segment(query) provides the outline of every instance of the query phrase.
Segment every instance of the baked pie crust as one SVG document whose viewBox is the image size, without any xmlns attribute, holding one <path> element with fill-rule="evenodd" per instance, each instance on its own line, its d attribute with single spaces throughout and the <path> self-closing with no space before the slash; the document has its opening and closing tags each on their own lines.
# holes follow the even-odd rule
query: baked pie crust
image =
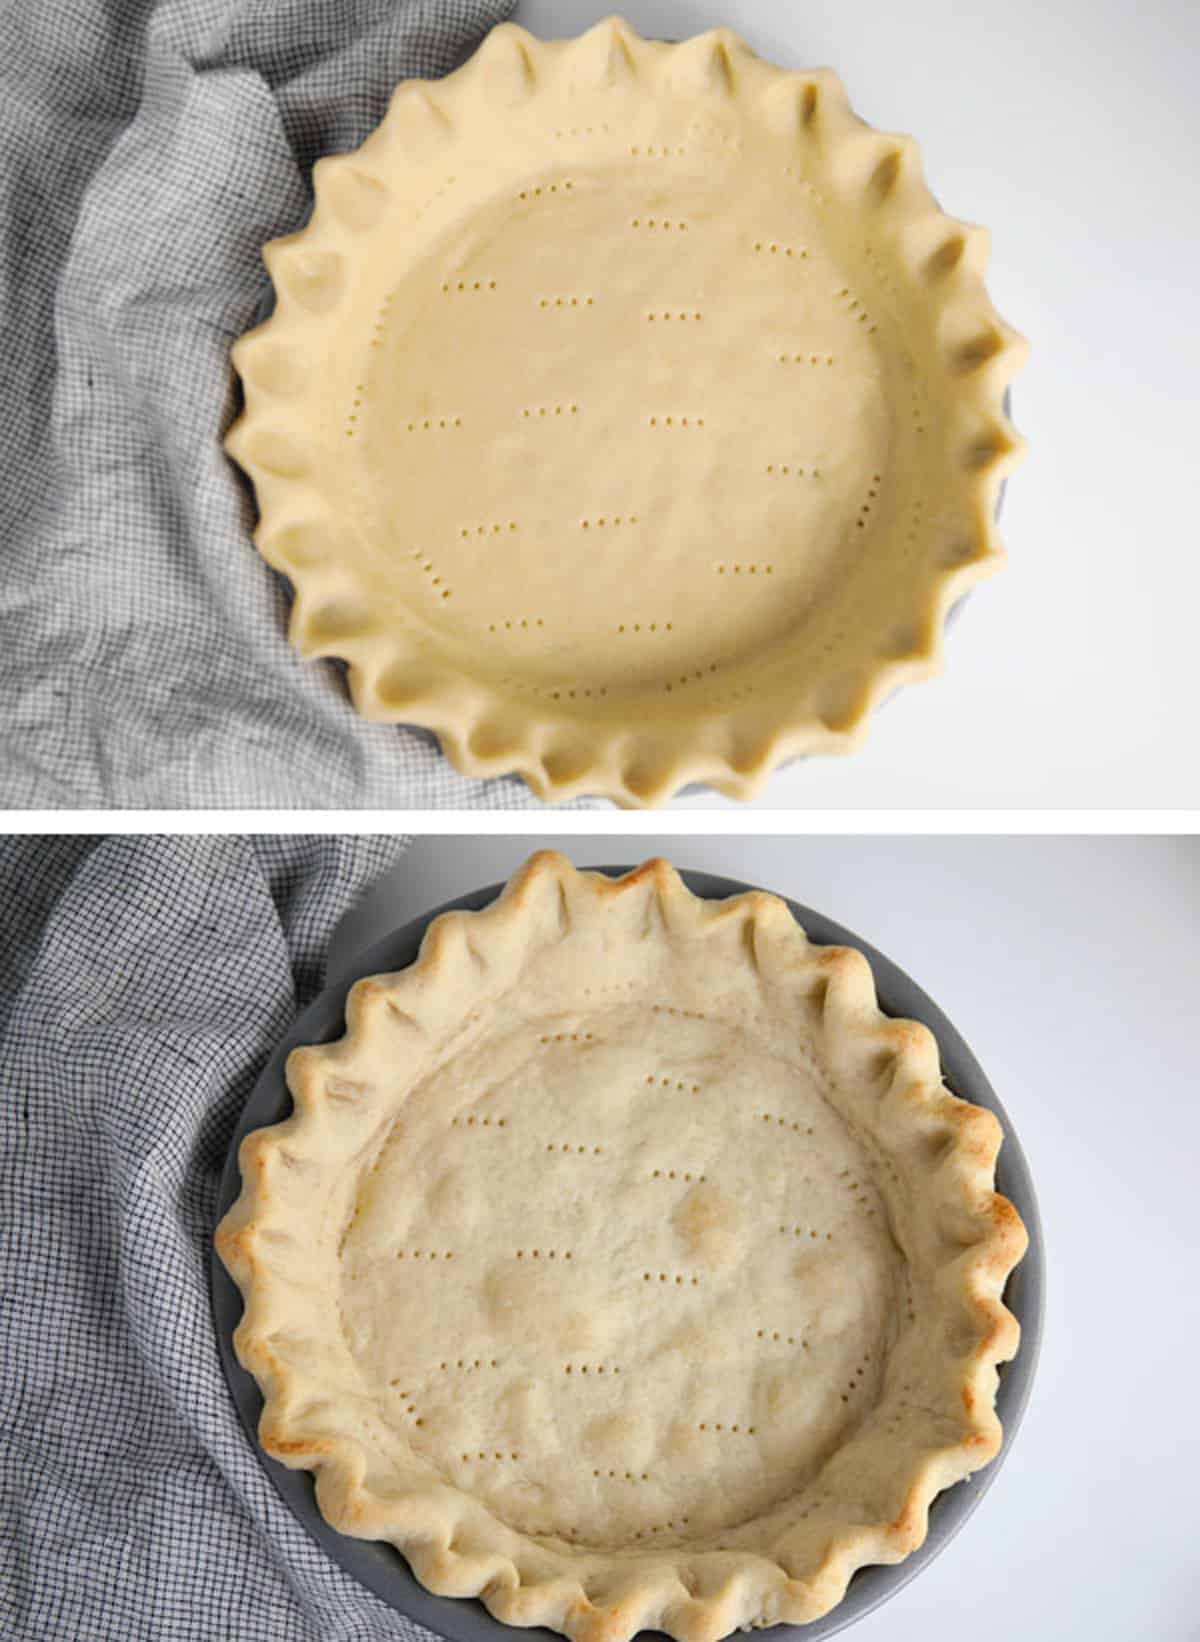
<svg viewBox="0 0 1200 1642">
<path fill-rule="evenodd" d="M 993 521 L 1001 482 L 1023 450 L 1003 406 L 1025 344 L 997 315 L 984 288 L 987 234 L 943 215 L 922 179 L 915 142 L 864 125 L 831 71 L 783 72 L 724 29 L 673 46 L 645 40 L 614 19 L 569 42 L 543 43 L 511 24 L 496 28 L 468 65 L 442 82 L 402 84 L 380 126 L 359 150 L 318 163 L 311 224 L 265 248 L 278 306 L 233 352 L 247 406 L 226 444 L 258 492 L 258 549 L 296 587 L 290 639 L 304 655 L 344 658 L 354 703 L 366 717 L 431 728 L 455 767 L 473 778 L 518 773 L 545 799 L 604 794 L 627 806 L 660 802 L 693 780 L 748 798 L 784 760 L 854 747 L 874 706 L 901 684 L 938 673 L 948 609 L 1003 560 Z"/>
<path fill-rule="evenodd" d="M 1019 1329 L 1001 1294 L 1027 1243 L 1017 1211 L 993 1189 L 999 1122 L 945 1090 L 931 1033 L 880 1013 L 868 962 L 854 950 L 811 946 L 784 903 L 763 893 L 701 901 L 659 860 L 616 882 L 546 853 L 533 858 L 486 911 L 437 918 L 414 966 L 353 987 L 341 1041 L 295 1051 L 287 1064 L 294 1114 L 241 1145 L 242 1194 L 217 1231 L 217 1248 L 245 1298 L 235 1349 L 263 1391 L 262 1447 L 287 1466 L 315 1471 L 318 1507 L 339 1532 L 393 1542 L 431 1592 L 481 1599 L 502 1622 L 553 1627 L 578 1642 L 625 1642 L 643 1628 L 710 1642 L 740 1627 L 812 1621 L 837 1605 L 859 1566 L 900 1561 L 924 1540 L 931 1499 L 998 1453 L 997 1365 L 1016 1353 Z"/>
</svg>

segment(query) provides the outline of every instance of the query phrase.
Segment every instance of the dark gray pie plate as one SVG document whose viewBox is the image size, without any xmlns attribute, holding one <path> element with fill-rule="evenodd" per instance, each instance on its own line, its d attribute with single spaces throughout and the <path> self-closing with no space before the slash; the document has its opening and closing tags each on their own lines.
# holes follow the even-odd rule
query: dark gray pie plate
<svg viewBox="0 0 1200 1642">
<path fill-rule="evenodd" d="M 845 1600 L 825 1618 L 803 1627 L 777 1625 L 769 1633 L 780 1642 L 816 1642 L 840 1632 L 890 1599 L 940 1553 L 969 1518 L 996 1477 L 1016 1435 L 1031 1389 L 1041 1336 L 1044 1294 L 1044 1254 L 1040 1218 L 1027 1162 L 1007 1114 L 970 1049 L 940 1009 L 907 975 L 858 936 L 809 908 L 788 901 L 798 921 L 816 943 L 856 946 L 872 964 L 881 1007 L 888 1015 L 922 1021 L 938 1040 L 946 1085 L 961 1097 L 996 1112 L 1006 1135 L 997 1170 L 997 1188 L 1014 1203 L 1030 1234 L 1029 1252 L 1008 1282 L 1004 1300 L 1022 1324 L 1022 1344 L 1015 1361 L 1001 1368 L 997 1409 L 1005 1431 L 1002 1452 L 991 1465 L 940 1495 L 932 1508 L 925 1544 L 899 1565 L 865 1568 L 853 1576 Z M 237 1362 L 231 1339 L 242 1310 L 239 1293 L 214 1251 L 211 1258 L 211 1299 L 222 1365 L 249 1441 L 268 1476 L 303 1527 L 337 1564 L 399 1613 L 454 1642 L 562 1642 L 544 1628 L 518 1631 L 494 1619 L 479 1601 L 436 1597 L 419 1585 L 400 1554 L 389 1545 L 350 1538 L 334 1531 L 318 1513 L 311 1474 L 286 1468 L 264 1455 L 255 1438 L 262 1403 L 256 1384 Z M 415 961 L 427 925 L 443 911 L 480 909 L 498 897 L 503 885 L 492 885 L 450 901 L 408 924 L 363 952 L 298 1018 L 269 1061 L 247 1103 L 230 1145 L 216 1208 L 219 1220 L 241 1191 L 236 1151 L 247 1132 L 282 1120 L 292 1109 L 283 1071 L 287 1055 L 297 1046 L 331 1040 L 344 1032 L 343 1008 L 348 989 L 359 978 L 400 969 Z M 760 887 L 710 874 L 683 871 L 682 877 L 694 894 L 717 900 Z M 631 868 L 596 868 L 617 877 Z"/>
</svg>

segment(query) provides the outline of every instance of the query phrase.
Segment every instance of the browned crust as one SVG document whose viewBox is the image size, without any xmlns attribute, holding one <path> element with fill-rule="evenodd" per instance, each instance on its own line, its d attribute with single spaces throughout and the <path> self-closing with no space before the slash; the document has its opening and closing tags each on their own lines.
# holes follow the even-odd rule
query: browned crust
<svg viewBox="0 0 1200 1642">
<path fill-rule="evenodd" d="M 216 1231 L 216 1249 L 242 1292 L 246 1310 L 234 1339 L 239 1358 L 264 1391 L 261 1443 L 282 1464 L 318 1471 L 318 1503 L 333 1527 L 355 1536 L 388 1539 L 403 1551 L 421 1582 L 437 1595 L 480 1596 L 495 1616 L 515 1626 L 549 1626 L 578 1642 L 628 1642 L 642 1628 L 662 1629 L 680 1642 L 715 1642 L 737 1628 L 766 1623 L 807 1623 L 837 1606 L 855 1569 L 867 1563 L 897 1563 L 925 1541 L 930 1504 L 939 1492 L 994 1459 L 1003 1437 L 994 1406 L 998 1365 L 1015 1356 L 1020 1326 L 1001 1298 L 1005 1282 L 1028 1248 L 1027 1232 L 1014 1206 L 994 1190 L 994 1169 L 1003 1134 L 993 1114 L 951 1096 L 941 1084 L 936 1041 L 920 1023 L 890 1020 L 878 1011 L 871 968 L 854 949 L 817 949 L 794 982 L 810 998 L 816 977 L 828 1008 L 854 1007 L 860 1035 L 879 1046 L 892 1093 L 916 1125 L 936 1124 L 941 1152 L 932 1173 L 965 1216 L 962 1251 L 942 1272 L 973 1343 L 954 1363 L 964 1430 L 958 1440 L 930 1448 L 909 1474 L 899 1508 L 889 1521 L 831 1532 L 819 1568 L 802 1580 L 791 1576 L 783 1543 L 772 1554 L 662 1552 L 641 1558 L 613 1557 L 582 1579 L 572 1576 L 572 1559 L 536 1546 L 537 1578 L 519 1568 L 508 1551 L 457 1548 L 445 1487 L 381 1500 L 366 1487 L 364 1455 L 353 1441 L 304 1425 L 305 1374 L 273 1334 L 265 1306 L 272 1288 L 289 1281 L 275 1270 L 261 1236 L 273 1210 L 272 1176 L 289 1130 L 287 1124 L 247 1136 L 240 1153 L 244 1190 Z M 582 888 L 599 908 L 640 896 L 669 927 L 689 918 L 744 925 L 751 962 L 774 963 L 764 931 L 789 929 L 796 945 L 808 945 L 783 902 L 755 892 L 716 903 L 697 902 L 665 859 L 651 859 L 621 879 L 581 873 L 556 852 L 540 852 L 515 873 L 496 902 L 479 913 L 446 913 L 430 925 L 409 976 L 434 987 L 460 963 L 465 943 L 485 944 L 518 926 L 548 886 L 557 886 L 564 906 Z M 340 1044 L 294 1053 L 287 1070 L 302 1122 L 322 1107 L 320 1067 L 337 1060 Z M 347 1010 L 350 1035 L 374 1032 L 388 984 L 373 978 L 353 988 Z"/>
</svg>

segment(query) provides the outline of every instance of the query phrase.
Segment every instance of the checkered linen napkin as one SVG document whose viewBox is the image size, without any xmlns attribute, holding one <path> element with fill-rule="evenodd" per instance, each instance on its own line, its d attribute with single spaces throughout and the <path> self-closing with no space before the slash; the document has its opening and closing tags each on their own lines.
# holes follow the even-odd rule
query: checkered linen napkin
<svg viewBox="0 0 1200 1642">
<path fill-rule="evenodd" d="M 310 209 L 309 170 L 321 154 L 354 148 L 381 118 L 397 81 L 446 73 L 512 10 L 513 0 L 0 0 L 0 807 L 516 807 L 536 802 L 520 782 L 469 783 L 452 772 L 430 735 L 363 722 L 350 707 L 337 663 L 304 664 L 285 643 L 285 585 L 259 560 L 250 543 L 251 502 L 219 444 L 235 408 L 229 344 L 254 321 L 269 287 L 259 256 L 264 241 L 302 226 Z"/>
<path fill-rule="evenodd" d="M 208 1303 L 208 1267 L 220 1170 L 239 1115 L 259 1071 L 296 1013 L 318 989 L 332 928 L 357 895 L 404 847 L 394 839 L 0 839 L 0 1518 L 0 1637 L 29 1642 L 430 1642 L 429 1633 L 401 1619 L 340 1571 L 294 1522 L 251 1451 L 222 1375 Z"/>
</svg>

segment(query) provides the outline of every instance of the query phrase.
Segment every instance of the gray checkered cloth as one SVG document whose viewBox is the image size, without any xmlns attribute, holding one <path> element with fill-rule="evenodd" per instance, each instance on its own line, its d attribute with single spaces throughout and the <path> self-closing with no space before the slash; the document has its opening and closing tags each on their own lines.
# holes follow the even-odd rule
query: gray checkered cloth
<svg viewBox="0 0 1200 1642">
<path fill-rule="evenodd" d="M 244 1434 L 221 1371 L 209 1308 L 207 1276 L 219 1175 L 240 1110 L 270 1052 L 321 983 L 324 954 L 338 916 L 403 847 L 394 839 L 0 839 L 0 1508 L 0 1636 L 36 1642 L 429 1642 L 429 1633 L 401 1619 L 339 1570 L 299 1527 L 266 1478 Z"/>
<path fill-rule="evenodd" d="M 354 148 L 381 117 L 398 80 L 446 73 L 512 8 L 512 0 L 0 0 L 0 807 L 510 807 L 534 802 L 521 782 L 472 783 L 455 776 L 431 737 L 411 729 L 365 724 L 350 707 L 339 663 L 303 663 L 285 643 L 286 588 L 252 550 L 250 497 L 219 446 L 236 405 L 228 347 L 254 321 L 269 288 L 259 255 L 264 241 L 302 226 L 310 208 L 309 171 L 320 154 Z"/>
</svg>

